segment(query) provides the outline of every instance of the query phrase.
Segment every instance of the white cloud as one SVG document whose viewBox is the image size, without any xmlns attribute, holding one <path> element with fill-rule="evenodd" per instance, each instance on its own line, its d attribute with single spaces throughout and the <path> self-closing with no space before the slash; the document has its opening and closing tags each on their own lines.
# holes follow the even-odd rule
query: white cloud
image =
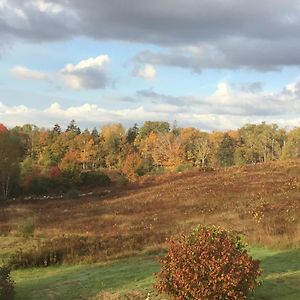
<svg viewBox="0 0 300 300">
<path fill-rule="evenodd" d="M 56 14 L 61 13 L 64 9 L 65 8 L 56 3 L 50 1 L 40 0 L 36 0 L 32 2 L 33 7 L 34 7 L 38 10 L 43 13 L 47 13 Z"/>
<path fill-rule="evenodd" d="M 146 80 L 152 80 L 156 78 L 156 74 L 157 74 L 156 70 L 154 66 L 150 64 L 145 64 L 143 68 L 135 69 L 133 73 L 135 77 L 136 76 Z"/>
<path fill-rule="evenodd" d="M 103 89 L 107 87 L 111 82 L 111 81 L 108 75 L 107 67 L 110 62 L 110 59 L 108 55 L 100 55 L 100 56 L 80 61 L 78 64 L 68 64 L 65 68 L 61 70 L 61 74 L 62 74 L 65 81 L 68 86 L 74 89 Z"/>
<path fill-rule="evenodd" d="M 49 79 L 49 76 L 45 73 L 35 70 L 29 69 L 28 67 L 24 66 L 14 66 L 10 71 L 13 76 L 20 79 L 33 80 L 45 80 Z"/>
<path fill-rule="evenodd" d="M 11 127 L 28 123 L 35 124 L 39 126 L 43 126 L 48 128 L 57 123 L 61 124 L 65 127 L 74 118 L 80 126 L 93 128 L 95 126 L 110 122 L 120 122 L 130 125 L 136 122 L 141 122 L 145 120 L 158 120 L 167 119 L 168 115 L 166 113 L 147 110 L 142 106 L 139 106 L 135 108 L 121 109 L 109 109 L 103 108 L 95 104 L 85 104 L 77 106 L 73 106 L 66 108 L 62 108 L 61 105 L 56 102 L 49 106 L 48 108 L 39 110 L 40 109 L 31 108 L 23 105 L 13 106 L 6 105 L 0 102 L 0 117 L 1 123 Z"/>
<path fill-rule="evenodd" d="M 75 119 L 81 127 L 87 127 L 91 128 L 109 122 L 121 122 L 127 126 L 136 122 L 141 123 L 146 120 L 163 120 L 171 122 L 177 119 L 181 126 L 193 126 L 205 130 L 219 130 L 236 129 L 247 123 L 259 123 L 263 121 L 270 123 L 276 123 L 282 127 L 289 127 L 300 126 L 300 80 L 296 80 L 276 92 L 268 92 L 260 90 L 255 92 L 236 89 L 227 82 L 220 82 L 213 93 L 209 97 L 182 96 L 184 97 L 163 95 L 158 94 L 151 90 L 137 92 L 138 102 L 131 96 L 124 109 L 124 102 L 126 98 L 114 99 L 114 108 L 107 108 L 94 104 L 89 103 L 64 108 L 56 102 L 44 109 L 35 109 L 24 105 L 16 106 L 6 105 L 0 102 L 0 121 L 9 126 L 20 125 L 26 123 L 34 123 L 40 126 L 51 127 L 55 122 L 65 126 L 70 120 Z M 72 69 L 81 68 L 73 65 Z M 90 65 L 88 62 L 82 65 Z M 119 104 L 122 108 L 117 108 Z"/>
</svg>

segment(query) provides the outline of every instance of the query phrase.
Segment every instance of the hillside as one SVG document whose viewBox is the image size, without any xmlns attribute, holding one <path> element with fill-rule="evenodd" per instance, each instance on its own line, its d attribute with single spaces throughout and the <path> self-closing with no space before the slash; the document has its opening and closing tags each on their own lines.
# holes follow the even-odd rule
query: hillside
<svg viewBox="0 0 300 300">
<path fill-rule="evenodd" d="M 17 299 L 40 299 L 40 295 L 48 294 L 47 299 L 83 299 L 101 290 L 105 291 L 128 292 L 142 289 L 142 297 L 135 299 L 143 299 L 149 290 L 153 294 L 153 273 L 159 270 L 154 256 L 166 247 L 165 239 L 183 230 L 187 230 L 197 224 L 212 224 L 230 228 L 244 234 L 254 256 L 261 259 L 265 270 L 263 287 L 258 288 L 256 299 L 279 299 L 298 299 L 299 291 L 296 287 L 299 277 L 299 266 L 296 260 L 299 256 L 300 234 L 300 161 L 289 161 L 230 168 L 204 172 L 197 170 L 174 174 L 143 178 L 140 183 L 117 189 L 111 188 L 111 192 L 100 190 L 93 195 L 84 198 L 64 199 L 23 200 L 12 202 L 1 208 L 0 215 L 1 242 L 0 257 L 5 260 L 20 247 L 26 252 L 41 241 L 50 241 L 53 237 L 59 240 L 59 244 L 50 244 L 50 247 L 66 245 L 74 252 L 88 253 L 86 255 L 74 257 L 68 261 L 72 264 L 100 261 L 130 256 L 138 256 L 131 259 L 103 266 L 99 265 L 68 266 L 19 270 L 13 273 L 17 284 Z M 34 237 L 24 238 L 19 235 L 26 228 L 28 221 L 34 220 Z M 97 299 L 120 299 L 105 293 Z M 280 281 L 282 287 L 280 292 L 277 287 Z M 94 244 L 98 245 L 93 253 Z M 117 281 L 112 284 L 111 278 Z M 131 273 L 133 269 L 140 271 Z M 42 277 L 43 284 L 39 285 Z"/>
<path fill-rule="evenodd" d="M 0 228 L 2 233 L 14 234 L 19 226 L 30 216 L 36 219 L 35 237 L 52 237 L 63 234 L 71 234 L 91 236 L 111 237 L 117 235 L 137 235 L 141 237 L 153 235 L 158 242 L 162 239 L 158 236 L 167 236 L 183 228 L 187 228 L 199 223 L 221 225 L 245 233 L 247 240 L 253 244 L 260 244 L 281 247 L 300 244 L 300 226 L 299 222 L 300 208 L 300 161 L 290 161 L 230 168 L 207 172 L 194 171 L 172 176 L 164 175 L 155 180 L 159 183 L 130 187 L 103 196 L 92 196 L 82 199 L 25 201 L 16 203 L 11 203 L 1 210 Z"/>
</svg>

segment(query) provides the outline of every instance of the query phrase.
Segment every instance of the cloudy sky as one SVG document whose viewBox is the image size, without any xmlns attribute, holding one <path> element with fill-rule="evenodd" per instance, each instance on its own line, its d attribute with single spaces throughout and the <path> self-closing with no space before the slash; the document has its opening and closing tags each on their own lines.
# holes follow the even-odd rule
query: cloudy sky
<svg viewBox="0 0 300 300">
<path fill-rule="evenodd" d="M 109 122 L 121 122 L 127 126 L 149 120 L 177 121 L 180 126 L 193 126 L 206 130 L 232 129 L 249 122 L 275 122 L 284 127 L 300 126 L 300 0 L 148 0 L 0 0 L 0 122 L 12 126 L 33 122 L 39 126 L 52 127 L 55 122 L 64 126 L 73 118 L 82 127 L 96 127 Z"/>
</svg>

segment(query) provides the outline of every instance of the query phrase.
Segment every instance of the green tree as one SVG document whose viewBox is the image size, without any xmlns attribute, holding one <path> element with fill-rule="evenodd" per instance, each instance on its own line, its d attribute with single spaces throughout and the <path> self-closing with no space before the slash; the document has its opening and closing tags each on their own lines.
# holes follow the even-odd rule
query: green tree
<svg viewBox="0 0 300 300">
<path fill-rule="evenodd" d="M 227 133 L 226 133 L 223 138 L 223 140 L 222 140 L 217 153 L 218 160 L 220 165 L 224 167 L 232 166 L 234 163 L 235 142 Z"/>
<path fill-rule="evenodd" d="M 285 138 L 285 131 L 278 128 L 277 124 L 273 124 L 269 125 L 264 122 L 260 124 L 248 124 L 242 127 L 239 131 L 239 149 L 237 149 L 235 157 L 237 161 L 248 163 L 266 162 L 272 160 L 278 159 L 280 157 Z M 243 157 L 239 157 L 239 155 L 243 155 Z"/>
<path fill-rule="evenodd" d="M 132 144 L 134 144 L 135 140 L 138 135 L 139 131 L 138 125 L 136 124 L 134 124 L 134 126 L 129 128 L 127 131 L 126 135 L 126 139 L 127 143 Z"/>
<path fill-rule="evenodd" d="M 160 134 L 167 133 L 170 131 L 170 125 L 168 122 L 158 121 L 146 121 L 140 129 L 139 135 L 142 139 L 148 136 L 152 132 L 157 134 L 162 133 Z"/>
<path fill-rule="evenodd" d="M 76 134 L 80 134 L 81 132 L 80 128 L 77 125 L 75 121 L 76 120 L 72 120 L 67 127 L 66 132 L 72 132 Z"/>
</svg>

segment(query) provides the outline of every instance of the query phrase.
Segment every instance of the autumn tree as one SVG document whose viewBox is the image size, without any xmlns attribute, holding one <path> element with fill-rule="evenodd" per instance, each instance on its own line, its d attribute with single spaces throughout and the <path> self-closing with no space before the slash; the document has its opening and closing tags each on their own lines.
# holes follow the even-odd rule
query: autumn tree
<svg viewBox="0 0 300 300">
<path fill-rule="evenodd" d="M 285 130 L 280 130 L 276 124 L 269 125 L 264 122 L 260 124 L 248 124 L 239 129 L 239 137 L 240 141 L 237 142 L 241 145 L 237 149 L 235 155 L 235 159 L 238 164 L 249 163 L 266 162 L 270 160 L 278 159 L 281 153 L 285 138 Z"/>
<path fill-rule="evenodd" d="M 75 181 L 79 180 L 80 172 L 81 172 L 80 159 L 78 152 L 71 150 L 65 154 L 65 155 L 59 165 L 59 169 L 68 177 L 74 180 Z"/>
<path fill-rule="evenodd" d="M 135 180 L 137 176 L 143 174 L 143 161 L 139 154 L 137 153 L 131 153 L 127 155 L 125 159 L 122 163 L 121 170 L 121 172 L 125 175 L 131 180 Z"/>
<path fill-rule="evenodd" d="M 203 168 L 207 166 L 208 165 L 208 161 L 209 155 L 211 151 L 211 144 L 209 138 L 209 134 L 205 132 L 201 132 L 199 131 L 194 135 L 192 140 L 187 146 L 187 158 L 196 166 L 200 166 Z"/>
<path fill-rule="evenodd" d="M 83 170 L 96 168 L 95 167 L 97 155 L 97 148 L 94 140 L 93 137 L 87 129 L 81 134 L 76 136 L 75 141 L 74 141 L 76 145 L 74 151 L 77 150 L 79 154 L 79 157 L 82 167 Z"/>
<path fill-rule="evenodd" d="M 159 166 L 163 166 L 168 168 L 173 169 L 181 164 L 184 160 L 184 145 L 182 139 L 178 136 L 177 136 L 172 133 L 167 133 L 163 134 L 159 134 L 156 141 L 155 145 L 152 151 L 152 154 L 155 164 Z"/>
<path fill-rule="evenodd" d="M 287 140 L 283 148 L 282 158 L 286 159 L 289 158 L 300 158 L 300 128 L 295 128 L 289 132 L 287 136 Z"/>
<path fill-rule="evenodd" d="M 20 145 L 17 138 L 8 132 L 0 132 L 0 184 L 1 188 L 0 199 L 7 200 L 10 193 L 11 187 L 15 184 L 19 174 Z"/>
<path fill-rule="evenodd" d="M 125 138 L 125 130 L 123 126 L 121 124 L 117 123 L 118 124 L 112 124 L 106 125 L 101 128 L 101 132 L 100 136 L 102 141 L 103 141 L 103 149 L 105 153 L 105 158 L 106 166 L 109 168 L 115 168 L 119 167 L 120 161 L 121 161 L 122 145 Z"/>
</svg>

